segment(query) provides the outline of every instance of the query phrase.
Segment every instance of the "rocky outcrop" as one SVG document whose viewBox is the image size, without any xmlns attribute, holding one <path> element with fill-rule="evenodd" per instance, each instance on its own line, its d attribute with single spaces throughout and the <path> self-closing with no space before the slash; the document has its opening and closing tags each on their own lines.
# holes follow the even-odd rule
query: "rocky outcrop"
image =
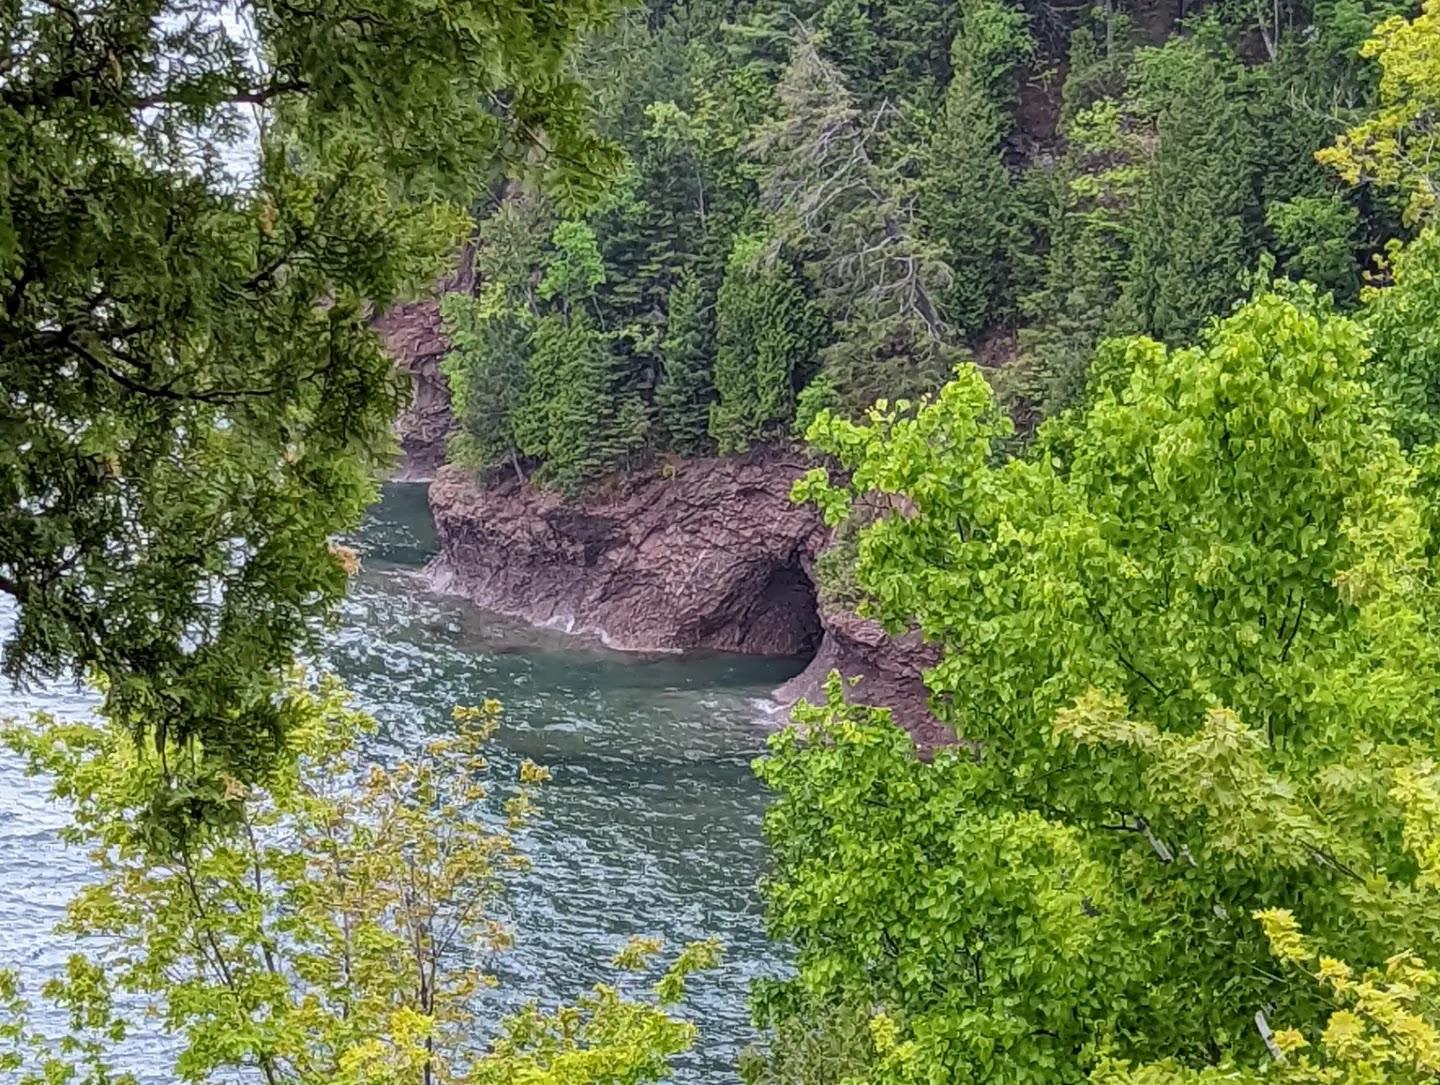
<svg viewBox="0 0 1440 1085">
<path fill-rule="evenodd" d="M 436 589 L 462 595 L 487 609 L 535 624 L 598 637 L 614 648 L 644 651 L 708 649 L 754 654 L 813 657 L 805 671 L 776 691 L 776 700 L 787 707 L 799 699 L 822 700 L 829 670 L 860 679 L 846 693 L 856 701 L 888 707 L 924 749 L 949 741 L 949 734 L 929 712 L 922 674 L 939 657 L 916 633 L 892 639 L 880 626 L 841 609 L 819 607 L 812 578 L 813 562 L 830 537 L 815 509 L 790 502 L 790 488 L 808 465 L 774 454 L 672 461 L 612 480 L 607 486 L 572 502 L 513 479 L 483 486 L 468 470 L 442 468 L 429 490 L 441 551 L 428 570 Z"/>
<path fill-rule="evenodd" d="M 929 708 L 923 673 L 939 661 L 939 648 L 925 642 L 917 631 L 893 638 L 877 623 L 844 609 L 823 606 L 820 616 L 824 633 L 819 650 L 805 670 L 775 691 L 775 699 L 787 708 L 803 699 L 812 703 L 824 702 L 826 681 L 833 670 L 855 682 L 845 684 L 846 700 L 889 708 L 895 720 L 907 730 L 923 750 L 954 742 L 953 732 L 938 721 Z"/>
<path fill-rule="evenodd" d="M 806 570 L 810 556 L 824 543 L 825 531 L 816 510 L 790 502 L 789 490 L 805 465 L 770 456 L 673 461 L 644 472 L 620 476 L 607 487 L 575 501 L 512 480 L 485 488 L 460 469 L 443 468 L 432 485 L 430 498 L 442 549 L 431 570 L 437 587 L 464 595 L 487 609 L 535 623 L 598 636 L 617 649 L 658 651 L 709 649 L 768 655 L 812 654 L 822 638 L 814 591 Z"/>
<path fill-rule="evenodd" d="M 394 305 L 374 321 L 374 326 L 398 368 L 412 379 L 412 398 L 397 420 L 396 429 L 403 457 L 394 477 L 400 481 L 431 480 L 444 463 L 447 438 L 454 427 L 448 385 L 439 365 L 449 348 L 443 334 L 439 298 L 448 292 L 470 292 L 474 286 L 474 253 L 468 248 L 462 252 L 456 273 L 439 283 L 435 297 Z"/>
</svg>

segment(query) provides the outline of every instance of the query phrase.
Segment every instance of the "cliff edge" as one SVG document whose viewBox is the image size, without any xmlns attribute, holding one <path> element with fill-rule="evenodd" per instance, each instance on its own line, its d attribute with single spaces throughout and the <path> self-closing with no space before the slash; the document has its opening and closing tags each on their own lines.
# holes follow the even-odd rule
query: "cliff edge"
<svg viewBox="0 0 1440 1085">
<path fill-rule="evenodd" d="M 818 648 L 821 631 L 814 590 L 806 569 L 808 558 L 824 541 L 824 529 L 816 510 L 791 504 L 788 491 L 804 465 L 763 457 L 695 459 L 615 478 L 609 486 L 572 501 L 513 480 L 482 487 L 466 471 L 442 468 L 431 487 L 430 500 L 442 548 L 430 571 L 437 587 L 464 595 L 484 608 L 538 624 L 599 636 L 615 648 L 645 651 L 709 649 L 765 655 L 809 655 Z"/>
<path fill-rule="evenodd" d="M 470 471 L 442 467 L 429 490 L 441 551 L 428 570 L 436 589 L 465 596 L 486 609 L 535 624 L 598 637 L 614 648 L 639 651 L 714 650 L 810 658 L 807 669 L 774 692 L 781 705 L 823 699 L 825 678 L 832 669 L 855 681 L 846 694 L 858 702 L 888 707 L 923 749 L 947 742 L 951 735 L 930 713 L 922 673 L 938 660 L 938 651 L 914 633 L 891 638 L 879 625 L 840 608 L 821 606 L 813 580 L 814 560 L 830 539 L 816 509 L 790 502 L 790 488 L 808 464 L 772 453 L 672 461 L 645 471 L 624 475 L 574 501 L 511 479 L 482 485 Z"/>
</svg>

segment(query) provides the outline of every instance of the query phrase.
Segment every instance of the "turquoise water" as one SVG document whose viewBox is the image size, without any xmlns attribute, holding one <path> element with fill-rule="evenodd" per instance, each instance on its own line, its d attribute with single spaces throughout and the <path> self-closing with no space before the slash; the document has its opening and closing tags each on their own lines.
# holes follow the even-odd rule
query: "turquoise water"
<svg viewBox="0 0 1440 1085">
<path fill-rule="evenodd" d="M 636 656 L 521 626 L 427 591 L 418 571 L 435 546 L 422 485 L 394 484 L 356 540 L 365 564 L 327 645 L 326 659 L 379 719 L 381 749 L 402 749 L 447 726 L 452 706 L 496 697 L 506 704 L 506 720 L 494 758 L 503 777 L 525 756 L 549 766 L 555 777 L 541 794 L 542 812 L 526 838 L 535 865 L 505 905 L 519 935 L 517 948 L 500 960 L 496 1013 L 531 996 L 548 1003 L 572 998 L 597 981 L 617 978 L 607 962 L 630 935 L 655 934 L 674 944 L 714 935 L 727 945 L 723 967 L 694 981 L 689 1008 L 702 1031 L 697 1051 L 678 1065 L 675 1081 L 709 1085 L 735 1081 L 734 1057 L 750 1036 L 744 997 L 750 980 L 780 967 L 763 936 L 757 881 L 765 859 L 758 826 L 765 798 L 748 764 L 764 748 L 766 693 L 798 669 L 799 663 L 720 656 Z M 46 803 L 42 784 L 25 779 L 12 759 L 0 754 L 0 955 L 38 976 L 60 965 L 71 946 L 50 932 L 69 895 L 87 873 L 82 856 L 65 850 L 55 836 L 64 814 Z M 78 715 L 90 704 L 84 692 L 59 687 L 0 697 L 5 712 L 37 708 Z M 128 1052 L 157 1080 L 167 1066 L 164 1040 L 141 1034 Z"/>
</svg>

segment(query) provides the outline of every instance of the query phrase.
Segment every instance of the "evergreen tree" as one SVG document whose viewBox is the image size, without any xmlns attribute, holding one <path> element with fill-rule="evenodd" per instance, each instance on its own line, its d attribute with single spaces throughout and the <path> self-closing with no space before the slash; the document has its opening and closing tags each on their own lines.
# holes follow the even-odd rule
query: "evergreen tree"
<svg viewBox="0 0 1440 1085">
<path fill-rule="evenodd" d="M 820 46 L 867 107 L 907 101 L 926 109 L 935 106 L 948 75 L 947 46 L 955 35 L 960 11 L 950 0 L 759 0 L 751 17 L 781 36 L 790 34 L 797 23 L 812 29 Z"/>
<path fill-rule="evenodd" d="M 527 172 L 565 200 L 591 196 L 615 169 L 614 151 L 594 138 L 566 61 L 579 38 L 616 9 L 608 0 L 557 0 L 542 5 L 451 0 L 425 8 L 402 2 L 228 5 L 208 0 L 118 0 L 101 4 L 9 3 L 0 19 L 0 589 L 19 606 L 4 658 L 10 679 L 100 674 L 113 718 L 153 739 L 181 738 L 248 778 L 282 747 L 285 722 L 274 697 L 282 674 L 347 583 L 330 539 L 353 526 L 373 494 L 402 390 L 368 323 L 374 308 L 432 281 L 464 235 L 463 206 L 502 166 Z M 549 155 L 530 154 L 535 132 L 543 130 Z"/>
<path fill-rule="evenodd" d="M 954 279 L 948 298 L 951 317 L 972 338 L 1009 311 L 1013 301 L 1007 279 L 1019 242 L 1018 210 L 1012 192 L 1013 182 L 1003 157 L 1003 143 L 1012 126 L 1014 70 L 1024 62 L 1032 45 L 1025 28 L 1025 14 L 1001 0 L 972 0 L 964 6 L 960 27 L 951 50 L 952 78 L 925 157 L 921 207 L 925 223 L 934 238 L 945 244 Z"/>
<path fill-rule="evenodd" d="M 643 439 L 643 412 L 637 420 L 633 397 L 624 397 L 617 389 L 623 370 L 623 359 L 614 353 L 589 316 L 582 311 L 568 317 L 555 312 L 539 320 L 530 338 L 532 386 L 525 407 L 537 420 L 527 453 L 543 460 L 543 479 L 572 496 L 586 483 L 619 465 L 624 455 Z"/>
<path fill-rule="evenodd" d="M 706 296 L 703 284 L 697 276 L 691 275 L 682 279 L 670 293 L 665 337 L 660 348 L 665 370 L 656 393 L 657 422 L 667 436 L 670 445 L 678 451 L 693 454 L 703 446 L 707 435 L 711 405 L 715 397 L 714 379 L 715 347 L 713 302 Z"/>
<path fill-rule="evenodd" d="M 802 0 L 798 3 L 695 0 L 649 4 L 589 40 L 578 67 L 595 91 L 598 128 L 623 146 L 628 162 L 607 197 L 583 216 L 607 273 L 585 305 L 610 346 L 631 420 L 672 410 L 680 382 L 668 382 L 672 300 L 684 282 L 717 299 L 738 236 L 761 229 L 794 266 L 827 319 L 822 381 L 806 399 L 807 415 L 823 401 L 859 410 L 877 399 L 910 398 L 939 386 L 966 342 L 985 351 L 993 383 L 1024 430 L 1084 396 L 1093 349 L 1106 337 L 1142 331 L 1181 341 L 1242 296 L 1256 261 L 1268 250 L 1291 278 L 1321 282 L 1346 306 L 1356 305 L 1361 269 L 1399 228 L 1398 216 L 1379 192 L 1340 192 L 1312 151 L 1337 135 L 1339 118 L 1375 99 L 1378 76 L 1358 46 L 1397 0 L 1329 0 L 1265 8 L 1223 0 L 1185 24 L 1104 1 L 1082 9 L 1019 8 L 1007 0 Z M 652 448 L 695 448 L 694 412 L 683 433 L 656 426 Z M 814 374 L 798 371 L 767 395 L 780 413 Z M 766 410 L 737 427 L 743 444 L 780 425 Z M 538 317 L 560 303 L 536 297 L 526 302 Z M 1060 41 L 1069 41 L 1064 64 L 1052 63 Z"/>
<path fill-rule="evenodd" d="M 523 453 L 542 462 L 541 478 L 573 496 L 587 482 L 620 464 L 645 438 L 648 421 L 644 406 L 630 388 L 627 359 L 613 349 L 614 337 L 596 328 L 594 316 L 596 289 L 607 279 L 594 230 L 583 222 L 569 220 L 556 225 L 535 292 L 539 300 L 554 307 L 536 322 L 528 340 L 527 384 L 515 435 Z"/>
<path fill-rule="evenodd" d="M 440 309 L 450 349 L 441 364 L 450 390 L 451 409 L 458 425 L 447 450 L 450 460 L 482 471 L 506 462 L 520 479 L 526 477 L 520 456 L 535 443 L 526 426 L 536 422 L 530 410 L 530 333 L 539 314 L 538 270 L 546 259 L 545 229 L 549 229 L 553 217 L 543 201 L 510 191 L 493 214 L 478 225 L 475 236 L 475 274 L 480 286 L 478 296 L 461 293 L 447 294 Z"/>
<path fill-rule="evenodd" d="M 905 179 L 873 155 L 876 132 L 892 114 L 886 109 L 867 117 L 853 97 L 836 67 L 820 53 L 813 38 L 802 32 L 795 39 L 791 60 L 777 88 L 777 116 L 758 135 L 753 148 L 766 169 L 761 181 L 761 202 L 774 216 L 778 239 L 800 253 L 820 301 L 840 335 L 824 353 L 824 365 L 840 394 L 857 409 L 880 397 L 912 395 L 936 386 L 955 359 L 941 299 L 954 277 L 935 248 L 919 235 Z"/>
<path fill-rule="evenodd" d="M 1266 206 L 1266 225 L 1274 239 L 1281 270 L 1296 281 L 1308 281 L 1332 292 L 1339 302 L 1352 302 L 1360 289 L 1356 255 L 1359 212 L 1336 193 L 1316 197 L 1299 196 Z"/>
<path fill-rule="evenodd" d="M 1154 131 L 1155 150 L 1149 161 L 1136 212 L 1138 223 L 1118 321 L 1123 330 L 1142 331 L 1170 341 L 1188 338 L 1213 314 L 1223 314 L 1243 292 L 1243 278 L 1256 249 L 1250 239 L 1259 236 L 1263 213 L 1254 195 L 1254 132 L 1246 123 L 1244 68 L 1225 50 L 1208 48 L 1201 39 L 1179 39 L 1159 49 L 1141 53 L 1133 81 L 1139 114 Z"/>
<path fill-rule="evenodd" d="M 999 390 L 1014 415 L 1041 420 L 1076 402 L 1083 394 L 1091 354 L 1102 335 L 1114 328 L 1116 307 L 1127 279 L 1136 224 L 1136 206 L 1146 167 L 1146 151 L 1121 100 L 1109 96 L 1087 103 L 1077 94 L 1063 129 L 1068 149 L 1049 180 L 1052 205 L 1048 230 L 1050 249 L 1045 259 L 1041 288 L 1023 300 L 1022 311 L 1030 322 L 1019 333 L 1021 356 L 1016 365 L 998 375 Z M 1073 42 L 1072 59 L 1092 53 L 1096 40 L 1086 31 Z M 1072 70 L 1083 75 L 1087 67 L 1078 63 Z"/>
<path fill-rule="evenodd" d="M 758 235 L 741 235 L 735 243 L 716 304 L 717 347 L 714 378 L 718 399 L 711 409 L 709 431 L 723 452 L 742 451 L 753 443 L 780 432 L 793 415 L 795 384 L 813 370 L 812 359 L 824 340 L 825 318 L 807 298 L 793 270 L 774 257 L 770 240 Z"/>
<path fill-rule="evenodd" d="M 445 297 L 441 311 L 450 350 L 441 364 L 451 393 L 451 407 L 458 424 L 447 449 L 450 461 L 481 469 L 508 461 L 519 479 L 525 478 L 518 459 L 517 414 L 526 398 L 529 356 L 526 312 L 508 303 L 503 283 L 486 283 L 479 298 L 456 292 Z"/>
</svg>

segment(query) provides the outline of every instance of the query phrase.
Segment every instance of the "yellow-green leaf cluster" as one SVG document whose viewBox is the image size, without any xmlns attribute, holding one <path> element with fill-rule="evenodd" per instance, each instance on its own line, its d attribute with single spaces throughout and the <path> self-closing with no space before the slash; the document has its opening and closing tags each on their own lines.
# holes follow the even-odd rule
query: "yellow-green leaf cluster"
<svg viewBox="0 0 1440 1085">
<path fill-rule="evenodd" d="M 192 744 L 149 751 L 112 724 L 68 724 L 47 718 L 6 727 L 3 738 L 74 812 L 66 839 L 89 850 L 95 877 L 70 903 L 62 929 L 87 947 L 43 993 L 70 1014 L 71 1030 L 56 1064 L 109 1072 L 111 1049 L 126 1027 L 111 997 L 121 993 L 148 1000 L 161 1027 L 178 1040 L 175 1076 L 185 1082 L 217 1083 L 255 1072 L 268 1085 L 384 1085 L 506 1082 L 635 1083 L 663 1078 L 669 1058 L 690 1046 L 695 1029 L 663 1008 L 680 999 L 686 974 L 713 965 L 717 950 L 710 942 L 684 949 L 659 981 L 657 1002 L 634 1001 L 604 986 L 552 1014 L 534 1006 L 498 1024 L 487 1019 L 484 993 L 498 983 L 491 964 L 516 938 L 493 908 L 509 883 L 530 865 L 517 836 L 535 809 L 532 793 L 549 779 L 549 770 L 526 759 L 502 789 L 487 751 L 502 717 L 498 701 L 455 708 L 448 729 L 393 761 L 376 760 L 361 741 L 375 727 L 334 680 L 296 677 L 286 689 L 288 754 L 247 785 L 229 776 Z M 30 1026 L 26 1006 L 8 973 L 0 976 L 0 1058 L 8 1068 L 35 1068 L 45 1041 Z"/>
</svg>

